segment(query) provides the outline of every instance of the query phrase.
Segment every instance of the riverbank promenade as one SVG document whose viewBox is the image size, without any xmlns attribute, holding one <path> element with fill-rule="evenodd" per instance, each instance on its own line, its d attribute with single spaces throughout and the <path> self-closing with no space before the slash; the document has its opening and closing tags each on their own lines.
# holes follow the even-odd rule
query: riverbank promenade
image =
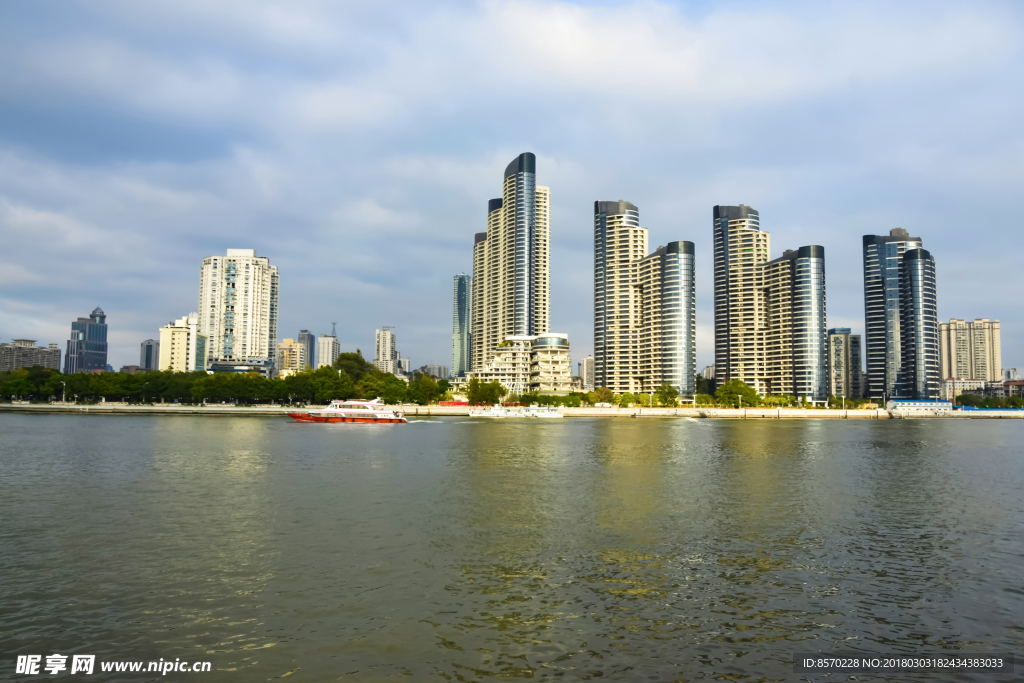
<svg viewBox="0 0 1024 683">
<path fill-rule="evenodd" d="M 566 417 L 651 418 L 728 419 L 764 420 L 769 419 L 869 419 L 873 420 L 898 419 L 1024 419 L 1024 411 L 999 410 L 953 411 L 932 412 L 928 411 L 888 411 L 881 409 L 856 410 L 828 409 L 758 408 L 731 409 L 712 407 L 684 408 L 655 408 L 621 407 L 604 408 L 582 407 L 578 408 L 559 408 Z M 0 404 L 0 412 L 12 412 L 34 414 L 198 415 L 217 416 L 284 416 L 291 412 L 298 412 L 325 407 L 315 406 L 209 404 L 201 405 L 177 404 L 130 404 L 109 402 L 93 404 L 13 402 Z M 408 417 L 469 417 L 469 406 L 431 406 L 405 405 L 400 408 Z"/>
</svg>

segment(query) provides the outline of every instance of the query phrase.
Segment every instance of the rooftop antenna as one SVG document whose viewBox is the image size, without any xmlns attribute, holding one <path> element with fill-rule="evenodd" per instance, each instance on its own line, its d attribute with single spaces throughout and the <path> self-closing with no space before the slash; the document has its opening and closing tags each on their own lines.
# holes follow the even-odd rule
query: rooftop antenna
<svg viewBox="0 0 1024 683">
<path fill-rule="evenodd" d="M 336 337 L 336 323 L 332 322 L 332 333 L 331 335 L 332 337 Z"/>
</svg>

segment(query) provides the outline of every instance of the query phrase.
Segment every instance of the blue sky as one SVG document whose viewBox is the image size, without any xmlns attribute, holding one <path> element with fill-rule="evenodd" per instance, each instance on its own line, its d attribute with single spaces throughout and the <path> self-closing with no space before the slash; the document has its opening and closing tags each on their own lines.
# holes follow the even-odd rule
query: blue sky
<svg viewBox="0 0 1024 683">
<path fill-rule="evenodd" d="M 498 195 L 503 168 L 519 152 L 532 151 L 538 156 L 538 182 L 552 188 L 552 328 L 570 335 L 575 361 L 592 351 L 592 202 L 622 198 L 637 204 L 652 247 L 679 239 L 695 241 L 698 261 L 698 364 L 712 363 L 711 207 L 746 203 L 758 209 L 775 255 L 808 243 L 826 246 L 828 324 L 863 330 L 861 236 L 901 227 L 922 238 L 937 260 L 940 317 L 1001 319 L 1003 367 L 1024 366 L 1023 246 L 1016 210 L 1024 183 L 1022 11 L 1015 3 L 313 2 L 110 0 L 90 3 L 0 3 L 0 341 L 24 337 L 63 344 L 71 321 L 101 305 L 109 316 L 112 365 L 137 363 L 139 341 L 157 336 L 158 327 L 197 308 L 199 261 L 229 248 L 254 248 L 281 269 L 280 337 L 294 337 L 302 327 L 323 334 L 336 321 L 344 348 L 372 353 L 374 328 L 395 325 L 400 349 L 416 365 L 451 362 L 452 275 L 471 269 L 472 234 L 484 228 L 487 199 Z"/>
</svg>

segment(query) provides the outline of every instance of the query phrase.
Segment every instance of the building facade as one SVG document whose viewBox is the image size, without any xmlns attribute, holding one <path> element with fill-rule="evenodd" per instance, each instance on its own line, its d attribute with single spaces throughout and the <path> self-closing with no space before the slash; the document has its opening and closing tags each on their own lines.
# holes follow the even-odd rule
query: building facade
<svg viewBox="0 0 1024 683">
<path fill-rule="evenodd" d="M 454 276 L 453 289 L 453 322 L 452 345 L 452 363 L 451 368 L 453 376 L 464 376 L 471 368 L 471 321 L 472 277 L 463 273 Z"/>
<path fill-rule="evenodd" d="M 325 367 L 332 367 L 334 362 L 340 354 L 340 343 L 335 335 L 322 335 L 318 336 L 316 357 L 317 361 L 316 368 Z"/>
<path fill-rule="evenodd" d="M 12 344 L 0 343 L 0 372 L 38 366 L 60 372 L 60 349 L 56 343 L 51 343 L 46 347 L 39 347 L 35 345 L 35 340 L 14 339 Z"/>
<path fill-rule="evenodd" d="M 303 347 L 305 352 L 305 358 L 303 368 L 316 368 L 316 350 L 317 352 L 316 336 L 307 330 L 300 330 L 297 340 Z"/>
<path fill-rule="evenodd" d="M 862 344 L 861 335 L 853 335 L 850 328 L 833 328 L 828 331 L 828 369 L 829 395 L 838 397 L 853 398 L 861 398 L 864 394 L 861 386 L 862 370 Z"/>
<path fill-rule="evenodd" d="M 97 370 L 105 371 L 107 367 L 107 327 L 105 314 L 101 308 L 97 307 L 88 318 L 79 318 L 71 324 L 71 333 L 65 353 L 64 374 L 71 374 L 79 372 L 91 372 Z"/>
<path fill-rule="evenodd" d="M 595 379 L 595 361 L 593 356 L 588 356 L 581 360 L 579 366 L 579 374 L 583 391 L 591 392 L 596 390 Z"/>
<path fill-rule="evenodd" d="M 208 337 L 200 331 L 199 314 L 193 313 L 168 324 L 160 329 L 160 343 L 159 370 L 164 371 L 184 372 L 205 371 L 207 367 Z"/>
<path fill-rule="evenodd" d="M 159 340 L 148 339 L 140 344 L 140 359 L 139 368 L 146 370 L 159 370 Z"/>
<path fill-rule="evenodd" d="M 987 318 L 980 318 L 973 321 L 958 319 L 950 319 L 949 323 L 939 323 L 940 347 L 940 378 L 945 379 L 978 379 L 992 382 L 1004 379 L 1001 366 L 1000 320 L 991 321 Z"/>
<path fill-rule="evenodd" d="M 617 393 L 653 391 L 664 383 L 671 384 L 682 396 L 693 396 L 696 368 L 695 271 L 693 242 L 671 242 L 647 254 L 648 231 L 640 226 L 638 209 L 632 202 L 620 201 L 595 201 L 594 212 L 595 267 L 594 272 L 594 387 L 606 387 Z"/>
<path fill-rule="evenodd" d="M 895 228 L 886 236 L 864 235 L 862 241 L 864 270 L 865 326 L 866 397 L 879 404 L 888 398 L 900 395 L 904 381 L 902 370 L 904 344 L 901 311 L 903 299 L 901 295 L 903 263 L 906 252 L 923 247 L 921 238 L 911 236 L 903 228 Z"/>
<path fill-rule="evenodd" d="M 512 394 L 521 395 L 525 393 L 568 393 L 571 389 L 572 374 L 568 338 L 566 334 L 547 333 L 542 335 L 514 335 L 507 337 L 504 343 L 498 347 L 490 363 L 478 370 L 472 370 L 471 375 L 485 382 L 498 381 Z"/>
<path fill-rule="evenodd" d="M 385 326 L 381 329 L 375 330 L 375 354 L 373 364 L 379 371 L 395 375 L 401 371 L 401 360 L 398 353 L 396 336 L 393 327 Z"/>
<path fill-rule="evenodd" d="M 509 336 L 528 336 L 547 333 L 550 322 L 550 188 L 536 184 L 536 159 L 533 153 L 522 153 L 505 168 L 502 197 L 489 201 L 485 232 L 475 234 L 473 260 L 474 266 L 471 287 L 470 368 L 482 367 L 492 359 L 497 348 Z"/>
<path fill-rule="evenodd" d="M 253 249 L 228 249 L 225 256 L 213 256 L 203 259 L 200 274 L 199 305 L 199 332 L 208 338 L 207 352 L 208 364 L 229 367 L 244 366 L 265 367 L 268 360 L 272 365 L 276 360 L 278 325 L 279 277 L 277 266 L 270 265 L 268 257 L 258 257 Z"/>
</svg>

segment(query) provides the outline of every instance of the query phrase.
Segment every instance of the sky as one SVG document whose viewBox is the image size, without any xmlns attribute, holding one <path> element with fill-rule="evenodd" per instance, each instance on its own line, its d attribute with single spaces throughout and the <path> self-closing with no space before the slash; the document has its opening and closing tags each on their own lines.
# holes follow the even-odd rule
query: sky
<svg viewBox="0 0 1024 683">
<path fill-rule="evenodd" d="M 939 319 L 985 317 L 1002 321 L 1002 367 L 1024 367 L 1024 242 L 1016 210 L 1024 185 L 1024 6 L 1011 2 L 450 2 L 98 0 L 85 2 L 0 2 L 0 341 L 27 337 L 64 347 L 73 320 L 101 306 L 108 316 L 111 365 L 138 364 L 140 341 L 158 337 L 158 327 L 197 309 L 201 258 L 252 247 L 281 271 L 279 338 L 337 330 L 343 349 L 372 354 L 375 327 L 395 326 L 399 351 L 414 364 L 451 364 L 452 276 L 472 270 L 473 233 L 484 230 L 487 199 L 499 196 L 504 166 L 522 151 L 537 154 L 537 183 L 552 188 L 551 331 L 569 333 L 574 364 L 593 349 L 593 201 L 625 199 L 637 205 L 652 248 L 677 239 L 696 243 L 698 368 L 713 362 L 712 206 L 753 205 L 771 239 L 771 258 L 808 243 L 825 246 L 828 325 L 864 332 L 861 237 L 901 227 L 922 239 L 937 261 Z"/>
</svg>

